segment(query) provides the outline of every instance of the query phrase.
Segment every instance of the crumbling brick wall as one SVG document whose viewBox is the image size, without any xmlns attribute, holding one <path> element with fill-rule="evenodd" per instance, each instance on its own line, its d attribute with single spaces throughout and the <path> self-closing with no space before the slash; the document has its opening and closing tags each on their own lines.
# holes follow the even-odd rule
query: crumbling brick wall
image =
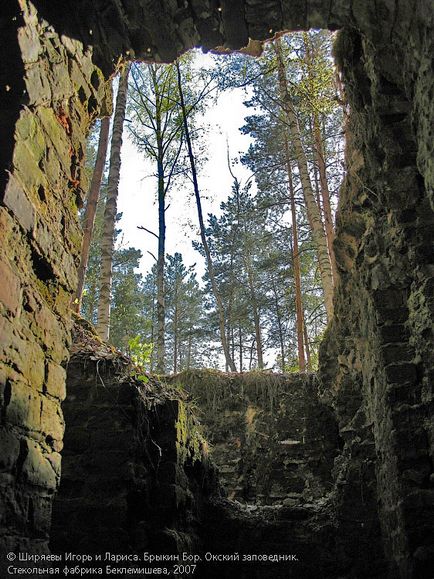
<svg viewBox="0 0 434 579">
<path fill-rule="evenodd" d="M 62 407 L 68 426 L 65 435 L 60 488 L 54 503 L 51 542 L 53 552 L 62 554 L 66 552 L 103 554 L 107 551 L 120 554 L 198 552 L 201 548 L 200 530 L 202 503 L 212 494 L 219 494 L 214 468 L 208 459 L 205 445 L 189 406 L 179 393 L 162 385 L 155 378 L 143 376 L 124 356 L 102 343 L 82 322 L 75 325 L 72 355 L 67 374 L 68 396 Z"/>
<path fill-rule="evenodd" d="M 167 379 L 169 383 L 179 384 L 186 390 L 197 408 L 197 414 L 204 429 L 204 435 L 211 445 L 210 454 L 219 469 L 219 478 L 229 498 L 249 504 L 288 504 L 306 502 L 326 496 L 332 489 L 332 471 L 335 458 L 339 451 L 339 437 L 333 411 L 318 399 L 318 384 L 314 374 L 276 374 L 265 372 L 254 372 L 242 374 L 231 374 L 209 370 L 189 370 Z"/>
</svg>

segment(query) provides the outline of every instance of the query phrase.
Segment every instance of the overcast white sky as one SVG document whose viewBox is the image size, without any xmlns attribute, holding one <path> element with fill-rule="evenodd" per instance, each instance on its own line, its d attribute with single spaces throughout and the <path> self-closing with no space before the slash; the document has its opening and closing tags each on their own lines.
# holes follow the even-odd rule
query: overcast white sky
<svg viewBox="0 0 434 579">
<path fill-rule="evenodd" d="M 204 121 L 210 127 L 207 137 L 207 146 L 208 160 L 200 172 L 199 183 L 201 190 L 204 214 L 211 212 L 218 213 L 220 203 L 226 199 L 231 190 L 232 180 L 227 167 L 227 140 L 229 144 L 231 157 L 239 156 L 239 152 L 246 151 L 251 141 L 250 137 L 241 134 L 239 129 L 244 123 L 244 118 L 250 111 L 242 104 L 247 95 L 240 89 L 222 93 L 215 104 L 207 109 Z M 145 159 L 143 154 L 137 152 L 125 126 L 119 194 L 118 211 L 123 214 L 120 226 L 123 232 L 122 246 L 132 246 L 141 250 L 143 254 L 140 271 L 145 274 L 152 266 L 154 260 L 147 252 L 157 253 L 157 239 L 136 227 L 143 226 L 157 233 L 158 227 L 156 196 L 156 178 L 152 176 L 156 169 Z M 167 228 L 166 253 L 172 254 L 177 251 L 183 254 L 186 266 L 197 262 L 199 273 L 203 273 L 202 257 L 192 248 L 192 239 L 199 239 L 192 184 L 186 179 L 181 189 L 173 189 L 169 194 L 170 206 L 166 214 Z M 237 177 L 243 180 L 248 180 L 249 172 L 238 163 L 235 168 Z M 211 57 L 201 54 L 198 58 L 206 64 L 210 62 Z"/>
</svg>

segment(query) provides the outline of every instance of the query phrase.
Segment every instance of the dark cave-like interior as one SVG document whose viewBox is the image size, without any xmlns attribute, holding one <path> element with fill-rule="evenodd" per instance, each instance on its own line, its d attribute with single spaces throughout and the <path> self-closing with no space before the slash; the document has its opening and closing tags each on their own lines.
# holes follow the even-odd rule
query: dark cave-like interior
<svg viewBox="0 0 434 579">
<path fill-rule="evenodd" d="M 2 141 L 0 156 L 0 385 L 1 399 L 0 568 L 6 577 L 13 568 L 57 565 L 56 552 L 128 554 L 121 566 L 136 565 L 135 553 L 189 554 L 184 564 L 205 553 L 287 554 L 287 562 L 218 560 L 199 562 L 196 577 L 229 577 L 432 578 L 434 569 L 433 378 L 434 255 L 433 82 L 433 13 L 431 1 L 405 2 L 401 0 L 302 0 L 78 1 L 9 0 L 1 13 L 0 122 Z M 345 82 L 350 111 L 347 129 L 347 175 L 341 190 L 334 245 L 340 280 L 334 295 L 335 313 L 322 344 L 318 374 L 275 383 L 240 384 L 228 376 L 184 375 L 182 385 L 202 397 L 203 422 L 220 453 L 219 476 L 209 459 L 187 402 L 173 393 L 173 382 L 137 385 L 127 361 L 96 341 L 93 354 L 91 330 L 76 325 L 72 347 L 71 294 L 75 291 L 81 236 L 77 213 L 87 185 L 83 170 L 85 140 L 92 122 L 112 106 L 108 81 L 121 59 L 171 61 L 193 46 L 222 51 L 237 50 L 281 32 L 311 28 L 339 29 L 334 55 Z M 266 388 L 282 403 L 275 423 L 268 418 L 270 398 L 260 398 Z M 257 419 L 273 444 L 248 435 Z M 244 498 L 251 505 L 243 508 L 224 498 L 223 483 L 230 498 Z M 214 415 L 231 414 L 231 433 Z M 242 386 L 245 398 L 223 395 Z M 206 398 L 211 389 L 218 389 L 217 401 Z M 178 576 L 191 575 L 185 564 Z M 18 554 L 32 554 L 12 563 Z M 278 443 L 303 440 L 303 445 Z"/>
</svg>

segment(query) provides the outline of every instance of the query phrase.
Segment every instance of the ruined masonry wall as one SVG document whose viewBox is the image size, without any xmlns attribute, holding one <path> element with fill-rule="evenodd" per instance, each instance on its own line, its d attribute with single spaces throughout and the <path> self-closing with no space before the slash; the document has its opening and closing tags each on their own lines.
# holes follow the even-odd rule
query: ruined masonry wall
<svg viewBox="0 0 434 579">
<path fill-rule="evenodd" d="M 348 134 L 348 176 L 341 191 L 335 248 L 341 277 L 335 298 L 335 317 L 322 346 L 320 374 L 327 398 L 334 400 L 342 436 L 346 442 L 337 470 L 336 513 L 341 525 L 341 545 L 350 561 L 359 561 L 361 572 L 360 545 L 371 546 L 383 541 L 392 577 L 431 577 L 434 561 L 432 541 L 434 514 L 433 446 L 433 408 L 434 220 L 432 192 L 433 177 L 432 164 L 433 77 L 429 70 L 433 49 L 433 10 L 429 3 L 419 2 L 416 9 L 409 3 L 399 3 L 394 20 L 386 20 L 378 27 L 378 11 L 366 7 L 358 13 L 358 30 L 345 30 L 340 34 L 336 51 L 347 89 L 351 112 Z M 359 532 L 361 543 L 352 546 L 347 541 L 352 529 Z M 381 531 L 374 532 L 377 504 Z"/>
<path fill-rule="evenodd" d="M 197 415 L 203 427 L 205 437 L 210 443 L 210 456 L 219 469 L 219 478 L 229 498 L 245 503 L 267 505 L 306 502 L 326 496 L 332 489 L 332 471 L 334 459 L 339 451 L 338 430 L 332 411 L 319 401 L 317 394 L 318 385 L 314 375 L 283 375 L 255 372 L 243 374 L 230 374 L 208 370 L 190 370 L 169 378 L 169 382 L 182 386 L 189 394 L 197 409 Z"/>
<path fill-rule="evenodd" d="M 199 535 L 203 503 L 212 492 L 218 496 L 215 470 L 207 459 L 205 447 L 188 404 L 173 389 L 163 388 L 155 378 L 140 380 L 131 362 L 99 341 L 80 326 L 75 326 L 73 353 L 68 367 L 67 380 L 68 396 L 62 407 L 67 425 L 62 456 L 62 480 L 54 504 L 50 547 L 56 553 L 141 553 L 148 552 L 174 554 L 178 552 L 200 551 L 202 539 Z"/>
<path fill-rule="evenodd" d="M 18 36 L 10 41 L 18 43 L 22 61 L 10 62 L 10 91 L 16 90 L 13 80 L 24 71 L 24 92 L 19 97 L 24 106 L 20 109 L 15 128 L 15 146 L 5 189 L 1 189 L 0 224 L 2 239 L 0 246 L 0 389 L 1 412 L 0 443 L 2 450 L 0 462 L 0 542 L 4 551 L 25 550 L 35 553 L 47 551 L 52 499 L 59 481 L 64 422 L 60 405 L 65 396 L 65 371 L 63 365 L 68 357 L 70 317 L 69 310 L 71 291 L 75 288 L 77 259 L 81 241 L 77 212 L 87 185 L 81 170 L 87 131 L 98 110 L 106 109 L 107 97 L 104 78 L 92 63 L 90 52 L 84 52 L 80 42 L 57 35 L 46 23 L 40 21 L 30 3 L 21 1 L 22 11 L 5 23 L 9 9 L 0 23 L 2 32 L 5 24 L 18 26 Z M 11 109 L 1 119 L 3 129 L 7 129 L 6 116 L 13 118 L 16 111 Z M 13 138 L 6 131 L 3 136 L 13 142 Z"/>
</svg>

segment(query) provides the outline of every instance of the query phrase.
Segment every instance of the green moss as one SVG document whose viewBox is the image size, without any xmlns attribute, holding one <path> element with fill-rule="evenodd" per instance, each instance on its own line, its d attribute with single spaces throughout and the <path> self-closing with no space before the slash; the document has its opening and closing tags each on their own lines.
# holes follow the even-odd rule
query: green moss
<svg viewBox="0 0 434 579">
<path fill-rule="evenodd" d="M 178 400 L 178 414 L 176 424 L 176 446 L 177 450 L 178 464 L 182 465 L 187 461 L 195 462 L 197 460 L 203 461 L 207 459 L 206 452 L 207 445 L 200 430 L 190 404 L 184 401 Z"/>
<path fill-rule="evenodd" d="M 166 380 L 187 392 L 202 410 L 208 414 L 214 414 L 226 410 L 239 410 L 250 402 L 254 404 L 258 403 L 273 411 L 277 404 L 280 397 L 290 386 L 292 382 L 300 379 L 298 374 L 289 375 L 272 373 L 264 371 L 254 371 L 242 374 L 226 373 L 215 370 L 205 369 L 201 370 L 188 370 Z"/>
</svg>

